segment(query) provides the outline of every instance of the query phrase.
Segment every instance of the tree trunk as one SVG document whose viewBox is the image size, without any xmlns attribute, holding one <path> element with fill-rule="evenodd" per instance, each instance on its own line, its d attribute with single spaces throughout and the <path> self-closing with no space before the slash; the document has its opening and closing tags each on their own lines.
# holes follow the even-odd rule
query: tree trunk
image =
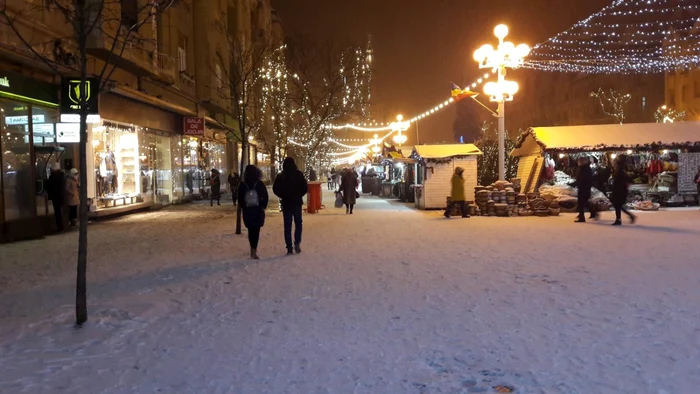
<svg viewBox="0 0 700 394">
<path fill-rule="evenodd" d="M 87 115 L 88 109 L 85 101 L 86 93 L 87 65 L 86 40 L 87 41 L 85 6 L 85 0 L 78 0 L 76 9 L 78 19 L 76 23 L 79 51 L 81 62 L 81 85 L 80 130 L 79 156 L 80 186 L 79 227 L 79 237 L 77 271 L 76 290 L 76 325 L 80 326 L 88 320 L 87 303 L 86 280 L 88 236 L 87 229 L 89 208 L 87 202 L 87 154 L 86 150 L 87 138 Z"/>
<path fill-rule="evenodd" d="M 242 182 L 243 180 L 243 176 L 247 162 L 248 153 L 248 149 L 247 136 L 244 135 L 241 142 L 240 172 Z M 238 235 L 242 234 L 242 210 L 240 204 L 238 205 L 236 216 L 236 227 L 235 234 Z"/>
</svg>

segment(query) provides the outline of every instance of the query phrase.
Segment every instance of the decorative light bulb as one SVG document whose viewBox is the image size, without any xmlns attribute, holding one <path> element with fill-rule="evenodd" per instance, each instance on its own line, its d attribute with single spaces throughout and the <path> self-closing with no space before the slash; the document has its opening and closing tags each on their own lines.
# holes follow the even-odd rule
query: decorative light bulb
<svg viewBox="0 0 700 394">
<path fill-rule="evenodd" d="M 509 33 L 509 29 L 505 24 L 501 24 L 497 26 L 496 26 L 494 30 L 494 32 L 495 36 L 501 40 L 505 38 L 508 34 Z"/>
</svg>

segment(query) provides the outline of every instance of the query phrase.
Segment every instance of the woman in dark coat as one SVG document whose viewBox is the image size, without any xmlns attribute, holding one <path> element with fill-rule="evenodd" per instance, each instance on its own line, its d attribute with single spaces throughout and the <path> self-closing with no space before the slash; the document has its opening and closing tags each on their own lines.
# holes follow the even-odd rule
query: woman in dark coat
<svg viewBox="0 0 700 394">
<path fill-rule="evenodd" d="M 211 173 L 210 183 L 211 189 L 211 199 L 210 203 L 213 207 L 213 202 L 217 200 L 217 205 L 220 205 L 220 195 L 221 195 L 220 191 L 221 185 L 220 174 L 218 170 L 212 168 Z"/>
<path fill-rule="evenodd" d="M 240 185 L 238 191 L 238 202 L 242 211 L 243 223 L 248 230 L 248 234 L 251 251 L 251 259 L 258 259 L 257 250 L 261 229 L 264 225 L 265 219 L 265 209 L 267 208 L 269 196 L 266 187 L 260 179 L 260 172 L 254 165 L 248 165 L 245 169 L 243 176 L 243 181 Z"/>
<path fill-rule="evenodd" d="M 625 207 L 627 201 L 628 193 L 629 177 L 625 171 L 626 165 L 626 155 L 620 155 L 615 162 L 614 165 L 613 181 L 611 201 L 614 207 L 616 215 L 616 221 L 612 224 L 616 226 L 621 225 L 621 213 L 624 212 L 628 215 L 632 224 L 634 224 L 636 217 L 628 211 Z"/>
<path fill-rule="evenodd" d="M 576 181 L 569 185 L 578 188 L 578 208 L 579 214 L 576 222 L 581 223 L 585 222 L 585 208 L 589 205 L 589 201 L 591 196 L 591 188 L 593 185 L 593 173 L 590 166 L 590 160 L 585 157 L 581 157 L 577 160 L 579 166 Z M 595 211 L 591 208 L 591 218 L 596 219 L 597 215 Z"/>
<path fill-rule="evenodd" d="M 354 170 L 348 169 L 343 172 L 340 187 L 340 191 L 343 197 L 343 201 L 346 207 L 346 214 L 353 214 L 353 210 L 356 203 L 357 176 Z"/>
<path fill-rule="evenodd" d="M 233 203 L 235 207 L 237 204 L 238 192 L 238 188 L 241 181 L 239 174 L 235 171 L 232 170 L 230 174 L 228 176 L 228 181 L 232 195 Z"/>
</svg>

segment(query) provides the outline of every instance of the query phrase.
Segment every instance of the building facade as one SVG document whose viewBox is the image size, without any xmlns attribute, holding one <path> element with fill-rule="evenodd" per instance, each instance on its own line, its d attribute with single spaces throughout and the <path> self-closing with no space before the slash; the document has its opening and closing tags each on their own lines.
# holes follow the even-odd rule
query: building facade
<svg viewBox="0 0 700 394">
<path fill-rule="evenodd" d="M 229 13 L 249 0 L 226 0 L 207 2 L 183 0 L 164 10 L 158 10 L 139 0 L 105 2 L 101 20 L 87 38 L 88 72 L 91 76 L 103 75 L 103 84 L 89 90 L 96 98 L 95 113 L 90 116 L 87 133 L 87 188 L 92 216 L 108 215 L 203 198 L 209 194 L 208 177 L 211 169 L 218 169 L 224 176 L 235 167 L 237 127 L 227 86 L 232 35 L 229 26 Z M 64 110 L 71 93 L 66 81 L 76 77 L 77 55 L 75 40 L 63 38 L 74 36 L 70 26 L 56 9 L 38 7 L 34 0 L 7 1 L 7 16 L 14 25 L 0 24 L 0 153 L 0 240 L 7 241 L 44 235 L 56 230 L 51 217 L 53 213 L 44 189 L 51 165 L 58 162 L 65 171 L 79 167 L 79 126 L 75 115 Z M 205 128 L 196 134 L 184 135 L 185 118 L 204 119 Z"/>
</svg>

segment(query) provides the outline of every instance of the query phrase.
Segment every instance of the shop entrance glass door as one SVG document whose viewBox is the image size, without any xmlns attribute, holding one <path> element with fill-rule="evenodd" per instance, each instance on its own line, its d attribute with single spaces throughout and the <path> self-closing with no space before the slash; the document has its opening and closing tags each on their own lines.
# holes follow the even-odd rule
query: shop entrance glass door
<svg viewBox="0 0 700 394">
<path fill-rule="evenodd" d="M 28 126 L 29 122 L 29 106 L 23 103 L 3 100 L 0 103 L 0 125 L 1 129 L 0 140 L 2 156 L 2 172 L 1 170 L 4 220 L 8 221 L 29 218 L 35 216 L 35 209 L 34 180 L 32 175 L 33 165 L 31 158 Z M 38 124 L 39 118 L 34 119 Z"/>
</svg>

